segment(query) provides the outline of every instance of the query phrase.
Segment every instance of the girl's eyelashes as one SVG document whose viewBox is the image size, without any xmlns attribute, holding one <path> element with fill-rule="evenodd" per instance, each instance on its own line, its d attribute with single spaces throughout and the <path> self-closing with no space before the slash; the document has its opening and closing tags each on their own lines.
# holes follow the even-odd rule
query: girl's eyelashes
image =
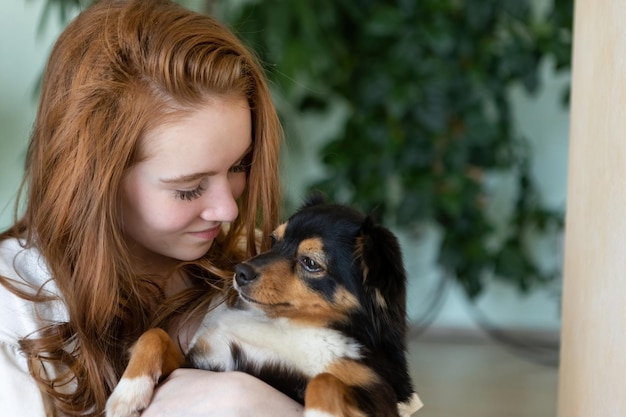
<svg viewBox="0 0 626 417">
<path fill-rule="evenodd" d="M 252 152 L 248 151 L 241 160 L 232 166 L 229 170 L 230 173 L 240 173 L 249 171 L 250 168 L 252 164 Z"/>
<path fill-rule="evenodd" d="M 200 197 L 206 189 L 208 184 L 209 179 L 207 176 L 196 188 L 188 190 L 174 190 L 174 194 L 176 198 L 185 201 L 191 201 Z M 251 164 L 251 155 L 247 155 L 231 167 L 229 168 L 228 172 L 232 174 L 245 173 L 249 171 Z"/>
<path fill-rule="evenodd" d="M 250 166 L 249 164 L 241 163 L 235 165 L 230 168 L 229 172 L 234 173 L 238 173 L 247 172 Z"/>
<path fill-rule="evenodd" d="M 200 184 L 195 188 L 191 190 L 175 190 L 175 197 L 181 200 L 187 201 L 191 201 L 200 197 L 205 190 L 205 184 Z"/>
</svg>

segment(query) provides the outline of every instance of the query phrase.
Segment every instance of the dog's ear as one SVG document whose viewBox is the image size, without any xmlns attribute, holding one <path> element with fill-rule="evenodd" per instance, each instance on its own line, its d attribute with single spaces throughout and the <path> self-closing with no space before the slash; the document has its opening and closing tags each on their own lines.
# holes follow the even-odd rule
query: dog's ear
<svg viewBox="0 0 626 417">
<path fill-rule="evenodd" d="M 357 248 L 357 252 L 360 252 L 364 284 L 372 298 L 375 309 L 394 323 L 404 323 L 406 319 L 406 273 L 403 261 L 401 247 L 395 235 L 385 227 L 375 223 L 369 215 L 362 224 L 360 243 Z"/>
<path fill-rule="evenodd" d="M 410 384 L 405 383 L 410 380 L 406 355 L 406 337 L 408 327 L 406 313 L 406 273 L 403 262 L 401 248 L 397 238 L 391 231 L 376 223 L 369 215 L 361 225 L 361 236 L 356 249 L 360 254 L 363 279 L 366 293 L 365 308 L 370 324 L 376 330 L 366 333 L 367 340 L 380 351 L 385 352 L 385 358 L 388 362 L 388 368 L 391 372 L 387 375 L 397 393 L 403 393 L 402 398 L 407 398 L 412 394 Z"/>
<path fill-rule="evenodd" d="M 315 190 L 309 193 L 305 199 L 303 204 L 300 209 L 301 210 L 305 208 L 311 207 L 327 203 L 327 199 L 325 195 L 320 191 Z"/>
</svg>

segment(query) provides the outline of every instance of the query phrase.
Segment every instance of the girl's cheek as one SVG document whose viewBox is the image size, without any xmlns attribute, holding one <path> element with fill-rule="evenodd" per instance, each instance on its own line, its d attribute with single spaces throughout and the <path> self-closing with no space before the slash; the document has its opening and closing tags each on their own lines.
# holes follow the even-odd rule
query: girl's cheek
<svg viewBox="0 0 626 417">
<path fill-rule="evenodd" d="M 154 229 L 163 232 L 169 232 L 176 231 L 187 226 L 190 222 L 196 218 L 198 209 L 193 203 L 176 201 L 172 201 L 174 197 L 170 197 L 170 201 L 164 201 L 161 206 L 156 205 L 152 211 L 151 222 Z"/>
<path fill-rule="evenodd" d="M 231 177 L 230 181 L 231 191 L 234 199 L 238 199 L 242 195 L 246 185 L 246 173 L 237 173 Z"/>
</svg>

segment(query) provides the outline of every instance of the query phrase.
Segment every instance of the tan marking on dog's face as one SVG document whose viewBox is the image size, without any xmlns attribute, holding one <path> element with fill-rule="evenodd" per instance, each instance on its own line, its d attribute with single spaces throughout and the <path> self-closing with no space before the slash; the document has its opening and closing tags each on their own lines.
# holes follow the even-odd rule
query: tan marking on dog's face
<svg viewBox="0 0 626 417">
<path fill-rule="evenodd" d="M 320 276 L 326 273 L 327 269 L 328 259 L 324 249 L 322 240 L 318 238 L 311 238 L 303 241 L 299 244 L 296 257 L 297 261 L 296 267 L 298 272 L 308 276 Z"/>
<path fill-rule="evenodd" d="M 332 294 L 325 294 L 312 288 L 314 281 L 327 279 L 328 257 L 324 251 L 322 239 L 312 238 L 301 241 L 298 247 L 294 260 L 281 259 L 255 267 L 259 277 L 253 282 L 240 289 L 243 295 L 255 301 L 270 317 L 283 317 L 313 325 L 325 325 L 330 322 L 346 321 L 348 312 L 357 308 L 359 304 L 356 298 L 344 287 L 337 285 Z"/>
<path fill-rule="evenodd" d="M 309 254 L 317 254 L 318 256 L 326 258 L 326 254 L 324 252 L 324 247 L 323 243 L 321 239 L 316 237 L 317 238 L 311 238 L 303 240 L 298 246 L 298 255 Z"/>
<path fill-rule="evenodd" d="M 285 317 L 313 324 L 322 325 L 332 321 L 342 321 L 345 316 L 345 312 L 339 310 L 335 307 L 319 293 L 308 287 L 302 280 L 298 274 L 294 272 L 288 262 L 284 261 L 274 263 L 260 270 L 261 275 L 255 282 L 246 286 L 241 289 L 243 295 L 255 301 L 257 306 L 262 309 L 271 317 Z"/>
</svg>

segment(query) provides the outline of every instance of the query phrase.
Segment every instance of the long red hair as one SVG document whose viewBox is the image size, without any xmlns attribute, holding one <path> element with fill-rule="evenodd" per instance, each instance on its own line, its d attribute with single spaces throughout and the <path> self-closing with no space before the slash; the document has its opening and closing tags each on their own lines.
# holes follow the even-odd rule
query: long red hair
<svg viewBox="0 0 626 417">
<path fill-rule="evenodd" d="M 281 130 L 262 68 L 255 57 L 228 28 L 210 17 L 198 14 L 165 0 L 100 1 L 80 14 L 59 37 L 47 64 L 37 116 L 27 154 L 24 193 L 25 209 L 23 217 L 0 238 L 19 237 L 27 247 L 34 246 L 41 250 L 69 313 L 69 323 L 56 323 L 21 341 L 21 346 L 29 358 L 33 375 L 59 415 L 96 415 L 102 412 L 106 399 L 123 370 L 127 347 L 147 327 L 169 322 L 173 314 L 186 314 L 201 304 L 199 295 L 220 287 L 223 278 L 230 276 L 234 263 L 256 252 L 255 230 L 261 230 L 261 247 L 267 247 L 270 232 L 277 224 L 279 213 L 278 155 Z M 232 95 L 248 97 L 253 123 L 253 149 L 246 190 L 239 200 L 240 216 L 203 259 L 182 265 L 197 287 L 178 300 L 161 300 L 165 307 L 156 312 L 155 299 L 163 295 L 147 277 L 137 277 L 121 231 L 119 205 L 120 184 L 128 168 L 140 160 L 142 135 L 165 119 L 198 106 L 213 96 Z M 1 276 L 0 281 L 18 295 L 42 304 L 48 299 L 43 295 L 25 291 Z M 40 372 L 40 365 L 55 367 L 56 376 L 50 377 Z M 68 383 L 75 388 L 67 392 L 57 390 Z M 241 249 L 241 236 L 248 243 Z"/>
</svg>

